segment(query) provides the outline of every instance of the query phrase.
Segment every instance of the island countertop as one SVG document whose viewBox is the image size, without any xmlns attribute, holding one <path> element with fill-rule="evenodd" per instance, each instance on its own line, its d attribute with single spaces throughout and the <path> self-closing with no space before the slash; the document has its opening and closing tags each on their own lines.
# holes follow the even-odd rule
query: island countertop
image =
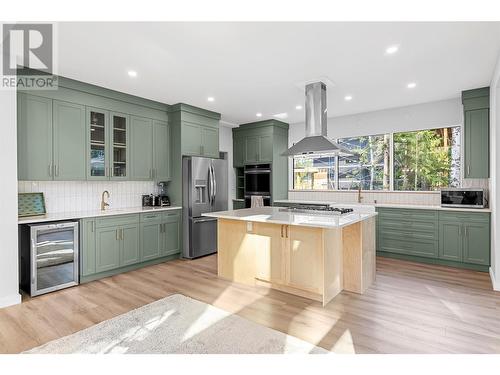
<svg viewBox="0 0 500 375">
<path fill-rule="evenodd" d="M 288 212 L 279 207 L 271 207 L 267 206 L 265 207 L 213 212 L 203 214 L 203 216 L 234 220 L 268 223 L 313 227 L 320 228 L 341 228 L 362 221 L 366 220 L 377 215 L 377 212 L 355 212 L 341 215 L 329 214 L 322 215 L 314 214 Z"/>
</svg>

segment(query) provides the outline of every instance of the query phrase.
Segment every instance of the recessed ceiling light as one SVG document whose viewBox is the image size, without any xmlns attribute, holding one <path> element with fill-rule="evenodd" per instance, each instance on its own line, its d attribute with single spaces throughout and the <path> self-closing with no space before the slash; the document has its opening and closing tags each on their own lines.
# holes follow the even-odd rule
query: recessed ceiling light
<svg viewBox="0 0 500 375">
<path fill-rule="evenodd" d="M 272 116 L 280 119 L 284 119 L 288 117 L 288 114 L 286 113 L 277 113 L 279 114 L 275 114 Z"/>
<path fill-rule="evenodd" d="M 398 51 L 399 47 L 398 45 L 394 45 L 387 47 L 385 51 L 386 53 L 386 54 L 390 55 L 396 53 Z"/>
<path fill-rule="evenodd" d="M 349 101 L 353 99 L 354 98 L 350 95 L 347 95 L 344 97 L 345 101 Z"/>
<path fill-rule="evenodd" d="M 260 113 L 256 113 L 256 117 L 262 117 L 262 113 L 258 112 Z"/>
<path fill-rule="evenodd" d="M 137 72 L 132 70 L 129 70 L 128 73 L 129 76 L 132 77 L 137 77 Z"/>
<path fill-rule="evenodd" d="M 208 96 L 207 101 L 212 102 L 214 102 L 215 98 L 214 100 L 214 97 L 209 97 Z"/>
<path fill-rule="evenodd" d="M 416 87 L 417 84 L 415 82 L 411 82 L 407 84 L 407 87 L 411 89 Z"/>
<path fill-rule="evenodd" d="M 298 105 L 294 108 L 296 108 L 296 110 L 301 110 L 303 107 L 300 105 Z"/>
</svg>

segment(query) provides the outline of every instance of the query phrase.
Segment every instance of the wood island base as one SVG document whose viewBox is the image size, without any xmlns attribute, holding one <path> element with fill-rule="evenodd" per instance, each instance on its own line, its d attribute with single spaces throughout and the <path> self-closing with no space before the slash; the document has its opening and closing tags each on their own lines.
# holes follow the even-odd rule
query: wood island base
<svg viewBox="0 0 500 375">
<path fill-rule="evenodd" d="M 344 227 L 326 228 L 224 219 L 218 218 L 218 277 L 249 285 L 261 285 L 321 302 L 324 306 L 343 290 L 362 294 L 375 281 L 375 217 L 371 217 Z"/>
</svg>

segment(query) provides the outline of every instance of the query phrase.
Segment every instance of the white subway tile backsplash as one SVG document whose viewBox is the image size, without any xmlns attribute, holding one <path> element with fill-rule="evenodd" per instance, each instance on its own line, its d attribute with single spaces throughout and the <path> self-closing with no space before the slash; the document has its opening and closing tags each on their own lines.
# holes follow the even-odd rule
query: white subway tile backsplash
<svg viewBox="0 0 500 375">
<path fill-rule="evenodd" d="M 18 193 L 31 192 L 43 192 L 44 194 L 47 212 L 52 213 L 74 211 L 85 211 L 99 209 L 101 199 L 101 195 L 104 190 L 108 190 L 110 194 L 109 202 L 112 208 L 121 208 L 141 206 L 143 194 L 158 194 L 158 188 L 155 182 L 149 181 L 105 181 L 18 181 Z"/>
<path fill-rule="evenodd" d="M 371 192 L 362 192 L 363 203 L 374 203 L 376 202 L 382 204 L 402 204 L 419 205 L 440 206 L 440 196 L 439 192 L 379 192 L 373 191 Z M 356 203 L 358 198 L 357 191 L 289 191 L 288 199 L 293 200 L 322 201 L 336 203 Z"/>
</svg>

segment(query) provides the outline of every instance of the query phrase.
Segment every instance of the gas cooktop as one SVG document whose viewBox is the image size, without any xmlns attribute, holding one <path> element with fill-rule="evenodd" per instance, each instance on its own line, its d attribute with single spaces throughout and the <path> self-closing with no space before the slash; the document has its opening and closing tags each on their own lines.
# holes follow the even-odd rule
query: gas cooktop
<svg viewBox="0 0 500 375">
<path fill-rule="evenodd" d="M 317 214 L 322 215 L 330 215 L 328 214 L 336 215 L 340 215 L 352 213 L 354 209 L 350 208 L 332 207 L 328 205 L 301 205 L 299 206 L 289 207 L 280 209 L 280 211 L 286 212 L 297 213 Z"/>
</svg>

